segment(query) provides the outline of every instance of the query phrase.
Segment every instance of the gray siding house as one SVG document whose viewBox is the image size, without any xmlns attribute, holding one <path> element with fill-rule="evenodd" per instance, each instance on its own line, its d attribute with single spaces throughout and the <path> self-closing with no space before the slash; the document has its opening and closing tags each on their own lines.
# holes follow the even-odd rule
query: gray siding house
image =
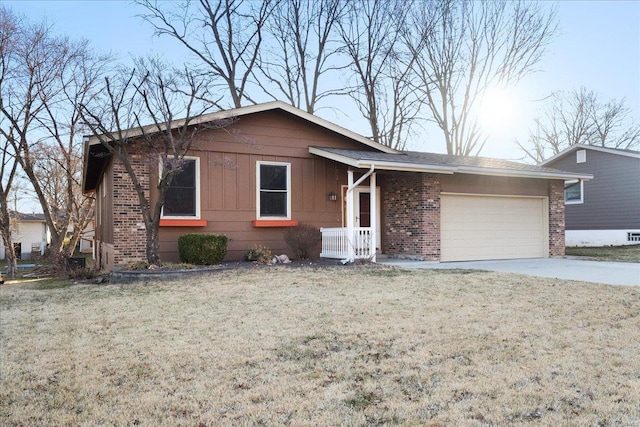
<svg viewBox="0 0 640 427">
<path fill-rule="evenodd" d="M 573 172 L 593 174 L 594 178 L 589 181 L 579 181 L 575 180 L 565 181 L 565 237 L 567 246 L 594 246 L 640 244 L 640 152 L 577 144 L 546 160 L 540 165 Z"/>
</svg>

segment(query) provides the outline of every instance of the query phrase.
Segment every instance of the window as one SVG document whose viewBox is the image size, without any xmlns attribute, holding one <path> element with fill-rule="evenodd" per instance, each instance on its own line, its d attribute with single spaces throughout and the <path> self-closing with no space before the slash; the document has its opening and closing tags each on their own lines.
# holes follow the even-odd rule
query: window
<svg viewBox="0 0 640 427">
<path fill-rule="evenodd" d="M 585 163 L 586 161 L 586 150 L 577 150 L 576 153 L 576 162 L 579 163 Z"/>
<path fill-rule="evenodd" d="M 565 204 L 578 204 L 583 203 L 583 180 L 571 180 L 569 181 L 565 181 Z"/>
<path fill-rule="evenodd" d="M 291 180 L 289 163 L 268 162 L 257 162 L 257 217 L 260 219 L 291 219 L 291 206 L 290 183 Z"/>
<path fill-rule="evenodd" d="M 199 218 L 199 158 L 184 158 L 180 163 L 181 170 L 173 177 L 166 194 L 162 215 L 163 218 Z M 163 167 L 170 167 L 169 162 Z"/>
</svg>

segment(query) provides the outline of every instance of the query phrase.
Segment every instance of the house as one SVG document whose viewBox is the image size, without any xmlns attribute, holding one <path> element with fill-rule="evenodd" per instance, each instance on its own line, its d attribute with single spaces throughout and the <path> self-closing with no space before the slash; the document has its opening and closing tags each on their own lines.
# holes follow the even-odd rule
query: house
<svg viewBox="0 0 640 427">
<path fill-rule="evenodd" d="M 591 174 L 595 177 L 588 182 L 569 180 L 565 182 L 565 196 L 566 246 L 594 246 L 640 244 L 640 152 L 636 151 L 577 144 L 570 147 L 543 162 L 542 166 L 562 169 L 580 174 Z"/>
<path fill-rule="evenodd" d="M 52 239 L 43 214 L 27 214 L 14 211 L 10 211 L 10 215 L 12 222 L 12 238 L 18 259 L 27 260 L 44 255 L 44 251 Z M 0 236 L 0 259 L 5 259 L 6 254 L 4 242 Z"/>
<path fill-rule="evenodd" d="M 283 231 L 300 223 L 309 223 L 322 229 L 322 256 L 350 260 L 383 256 L 442 261 L 564 256 L 564 181 L 591 179 L 590 175 L 495 159 L 397 151 L 315 116 L 276 101 L 200 116 L 199 123 L 234 116 L 236 121 L 225 130 L 210 130 L 200 134 L 187 157 L 187 164 L 168 193 L 160 225 L 160 250 L 163 261 L 178 260 L 177 238 L 184 233 L 224 233 L 229 239 L 227 260 L 241 260 L 248 249 L 258 244 L 269 247 L 274 253 L 289 253 L 283 238 Z M 108 270 L 145 258 L 145 234 L 135 192 L 123 167 L 94 136 L 85 142 L 83 190 L 96 193 L 96 210 L 95 247 L 97 265 Z M 130 144 L 134 165 L 144 178 L 144 186 L 158 179 L 159 158 L 145 151 L 143 144 Z M 155 198 L 153 185 L 149 194 Z"/>
</svg>

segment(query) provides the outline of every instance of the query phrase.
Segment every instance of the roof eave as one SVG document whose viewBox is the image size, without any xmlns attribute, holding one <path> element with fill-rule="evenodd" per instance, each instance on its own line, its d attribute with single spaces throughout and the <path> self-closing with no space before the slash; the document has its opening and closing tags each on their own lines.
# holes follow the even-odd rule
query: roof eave
<svg viewBox="0 0 640 427">
<path fill-rule="evenodd" d="M 583 144 L 575 144 L 549 158 L 540 163 L 540 166 L 546 166 L 551 163 L 559 159 L 564 157 L 577 150 L 581 149 L 585 149 L 602 152 L 615 155 L 619 155 L 625 157 L 637 158 L 640 159 L 640 153 L 635 153 L 622 150 Z"/>
</svg>

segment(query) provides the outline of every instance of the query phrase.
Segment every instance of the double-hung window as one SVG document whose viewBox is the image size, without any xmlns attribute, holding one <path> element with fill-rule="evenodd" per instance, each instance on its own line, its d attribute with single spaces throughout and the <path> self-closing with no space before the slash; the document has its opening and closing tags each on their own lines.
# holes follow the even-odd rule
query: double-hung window
<svg viewBox="0 0 640 427">
<path fill-rule="evenodd" d="M 199 159 L 186 157 L 176 162 L 176 167 L 181 168 L 172 179 L 166 192 L 165 201 L 162 213 L 162 218 L 196 219 L 200 217 L 199 178 Z M 171 162 L 169 162 L 163 167 L 171 167 Z"/>
<path fill-rule="evenodd" d="M 256 174 L 257 182 L 257 219 L 291 219 L 291 167 L 290 163 L 258 161 Z"/>
<path fill-rule="evenodd" d="M 583 180 L 570 180 L 565 182 L 564 186 L 565 200 L 565 204 L 579 204 L 583 203 Z"/>
</svg>

